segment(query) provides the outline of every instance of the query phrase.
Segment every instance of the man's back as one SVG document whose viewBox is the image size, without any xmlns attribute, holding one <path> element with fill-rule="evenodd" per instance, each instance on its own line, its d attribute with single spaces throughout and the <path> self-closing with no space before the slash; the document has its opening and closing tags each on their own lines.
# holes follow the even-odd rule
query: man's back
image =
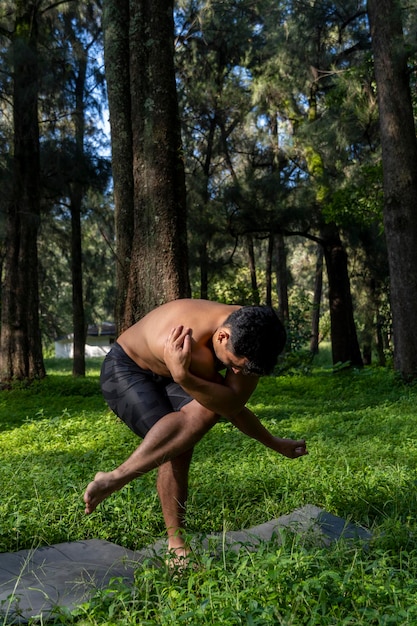
<svg viewBox="0 0 417 626">
<path fill-rule="evenodd" d="M 216 368 L 215 359 L 212 347 L 212 337 L 218 327 L 222 324 L 229 314 L 240 307 L 236 305 L 229 305 L 203 300 L 182 299 L 169 302 L 153 310 L 138 322 L 124 332 L 117 340 L 129 356 L 143 368 L 151 370 L 157 374 L 165 376 L 171 375 L 164 362 L 164 348 L 166 339 L 172 329 L 181 325 L 191 329 L 192 341 L 192 359 L 190 368 L 195 374 L 205 378 L 213 378 Z"/>
</svg>

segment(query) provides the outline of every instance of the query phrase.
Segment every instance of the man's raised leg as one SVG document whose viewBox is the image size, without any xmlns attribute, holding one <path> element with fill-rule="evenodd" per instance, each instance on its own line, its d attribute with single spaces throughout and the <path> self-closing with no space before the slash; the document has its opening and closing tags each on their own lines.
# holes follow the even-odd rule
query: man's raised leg
<svg viewBox="0 0 417 626">
<path fill-rule="evenodd" d="M 94 480 L 88 485 L 84 495 L 85 511 L 88 514 L 93 512 L 97 505 L 112 493 L 120 489 L 132 480 L 156 468 L 192 448 L 216 422 L 218 418 L 214 413 L 207 410 L 193 400 L 177 412 L 170 413 L 159 420 L 150 430 L 139 446 L 126 461 L 113 471 L 97 473 Z"/>
</svg>

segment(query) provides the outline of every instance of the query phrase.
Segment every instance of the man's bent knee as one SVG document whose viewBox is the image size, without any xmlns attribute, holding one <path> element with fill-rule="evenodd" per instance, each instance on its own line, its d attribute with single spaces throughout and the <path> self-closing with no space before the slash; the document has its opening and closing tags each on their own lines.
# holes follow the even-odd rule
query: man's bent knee
<svg viewBox="0 0 417 626">
<path fill-rule="evenodd" d="M 181 412 L 188 417 L 193 418 L 191 419 L 202 421 L 208 424 L 214 424 L 220 419 L 220 415 L 217 414 L 201 405 L 197 401 L 193 400 L 181 408 L 180 411 Z"/>
</svg>

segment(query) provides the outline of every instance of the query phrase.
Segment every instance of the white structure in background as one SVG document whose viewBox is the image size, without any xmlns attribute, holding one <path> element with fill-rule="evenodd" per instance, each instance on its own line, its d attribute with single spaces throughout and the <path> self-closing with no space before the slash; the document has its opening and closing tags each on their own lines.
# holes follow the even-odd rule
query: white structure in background
<svg viewBox="0 0 417 626">
<path fill-rule="evenodd" d="M 106 356 L 115 340 L 115 324 L 110 322 L 103 322 L 100 326 L 94 325 L 89 325 L 88 327 L 85 348 L 85 357 L 97 357 Z M 73 332 L 55 340 L 55 356 L 59 358 L 73 358 Z"/>
</svg>

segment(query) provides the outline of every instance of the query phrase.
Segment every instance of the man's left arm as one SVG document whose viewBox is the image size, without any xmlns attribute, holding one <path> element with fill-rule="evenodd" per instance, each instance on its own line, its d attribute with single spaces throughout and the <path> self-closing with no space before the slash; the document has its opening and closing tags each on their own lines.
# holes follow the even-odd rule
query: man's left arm
<svg viewBox="0 0 417 626">
<path fill-rule="evenodd" d="M 306 446 L 305 440 L 296 440 L 280 438 L 273 436 L 263 425 L 255 414 L 246 407 L 237 415 L 230 419 L 231 423 L 246 435 L 258 441 L 265 446 L 289 458 L 296 458 L 308 454 Z"/>
<path fill-rule="evenodd" d="M 218 381 L 206 380 L 192 374 L 189 370 L 191 359 L 191 338 L 189 333 L 182 333 L 179 328 L 172 331 L 171 335 L 167 339 L 165 350 L 165 359 L 175 380 L 194 398 L 205 407 L 225 417 L 244 434 L 258 441 L 262 444 L 289 458 L 295 458 L 308 454 L 304 440 L 283 439 L 273 436 L 262 424 L 257 416 L 244 405 L 252 394 L 258 383 L 258 377 L 227 372 L 225 379 Z"/>
</svg>

